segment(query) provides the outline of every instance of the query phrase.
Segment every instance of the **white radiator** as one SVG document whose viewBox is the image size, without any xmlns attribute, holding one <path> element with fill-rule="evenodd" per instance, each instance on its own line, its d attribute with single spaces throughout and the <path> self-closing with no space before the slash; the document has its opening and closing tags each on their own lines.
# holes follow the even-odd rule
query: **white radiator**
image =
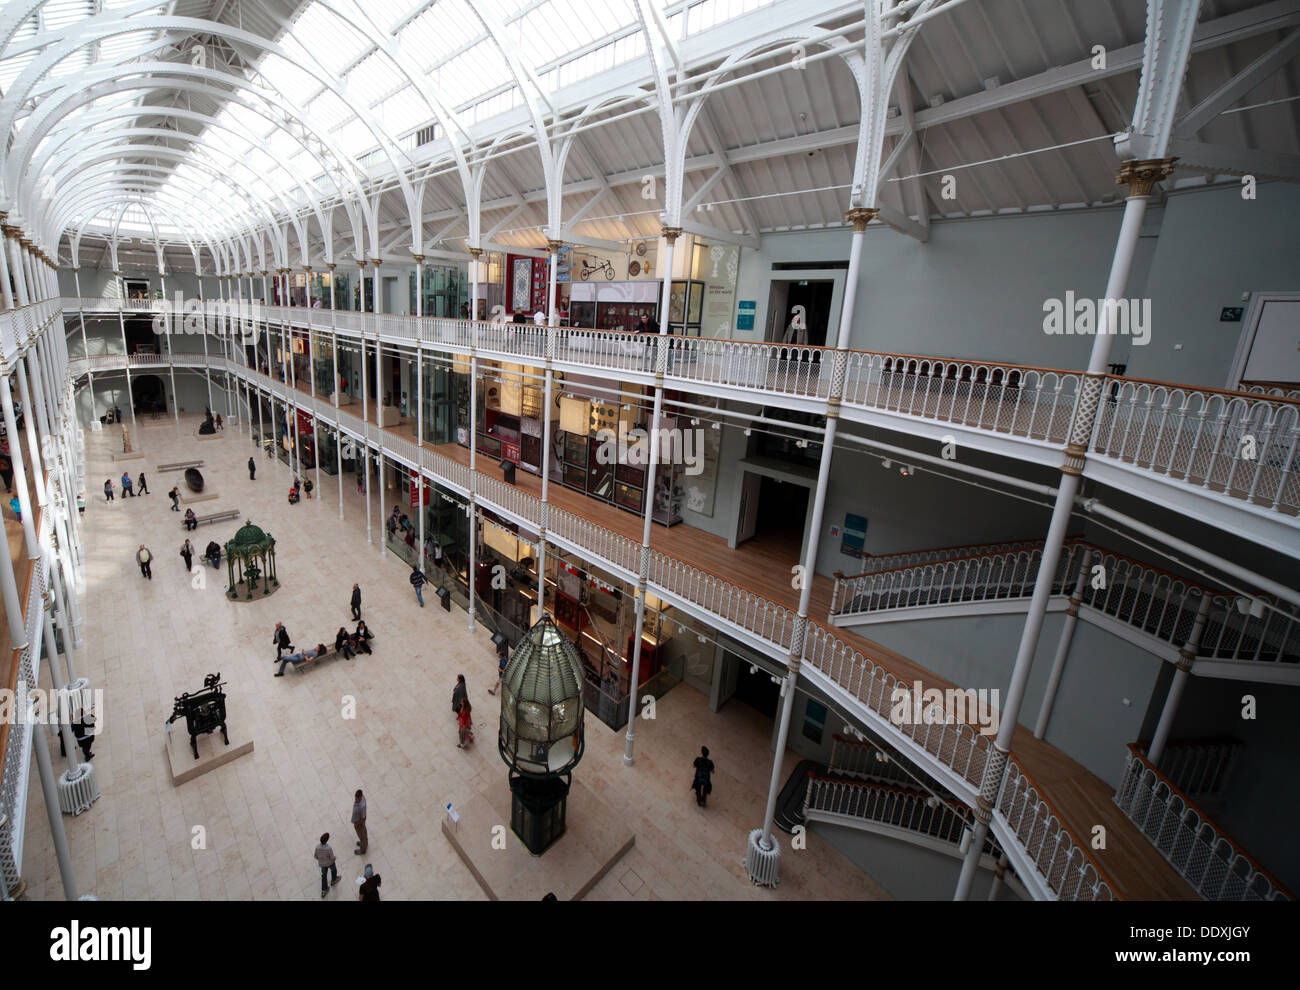
<svg viewBox="0 0 1300 990">
<path fill-rule="evenodd" d="M 66 771 L 60 775 L 58 785 L 60 805 L 63 813 L 77 815 L 89 809 L 100 794 L 93 765 L 87 762 L 81 764 L 74 770 Z"/>
<path fill-rule="evenodd" d="M 768 887 L 776 886 L 779 882 L 780 850 L 776 837 L 772 836 L 770 849 L 764 849 L 761 844 L 762 829 L 755 829 L 749 833 L 744 867 L 752 883 Z"/>
</svg>

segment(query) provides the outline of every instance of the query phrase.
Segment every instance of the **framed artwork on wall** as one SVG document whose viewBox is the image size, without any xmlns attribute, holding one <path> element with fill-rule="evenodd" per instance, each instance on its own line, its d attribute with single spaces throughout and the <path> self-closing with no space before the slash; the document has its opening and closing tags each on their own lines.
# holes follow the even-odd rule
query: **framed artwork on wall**
<svg viewBox="0 0 1300 990">
<path fill-rule="evenodd" d="M 532 289 L 532 258 L 514 258 L 512 278 L 511 309 L 515 311 L 527 311 L 530 305 Z"/>
<path fill-rule="evenodd" d="M 671 283 L 669 302 L 669 308 L 668 323 L 673 324 L 681 324 L 686 310 L 687 281 L 675 281 Z"/>
</svg>

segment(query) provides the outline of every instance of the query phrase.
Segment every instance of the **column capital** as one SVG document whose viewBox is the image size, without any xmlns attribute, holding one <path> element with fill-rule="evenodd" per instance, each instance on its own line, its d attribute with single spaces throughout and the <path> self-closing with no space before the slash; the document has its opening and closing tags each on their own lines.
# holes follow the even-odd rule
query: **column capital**
<svg viewBox="0 0 1300 990">
<path fill-rule="evenodd" d="M 331 272 L 335 269 L 336 265 L 334 262 L 326 262 L 326 266 Z"/>
<path fill-rule="evenodd" d="M 382 259 L 378 258 L 371 258 L 371 262 L 376 268 L 380 267 L 382 263 Z"/>
<path fill-rule="evenodd" d="M 680 226 L 661 226 L 661 236 L 671 244 L 684 232 Z"/>
<path fill-rule="evenodd" d="M 1116 172 L 1116 184 L 1127 184 L 1129 188 L 1128 197 L 1138 197 L 1150 195 L 1153 186 L 1173 172 L 1175 157 L 1160 159 L 1136 159 L 1123 162 Z"/>
<path fill-rule="evenodd" d="M 412 256 L 415 261 L 417 265 L 421 265 L 424 261 L 425 255 L 421 254 L 413 254 Z"/>
<path fill-rule="evenodd" d="M 863 232 L 871 221 L 877 218 L 879 211 L 876 207 L 855 207 L 845 212 L 845 222 L 853 224 L 855 232 Z"/>
<path fill-rule="evenodd" d="M 472 246 L 467 249 L 472 258 L 477 261 L 482 254 L 484 249 L 480 247 L 474 247 Z"/>
<path fill-rule="evenodd" d="M 547 244 L 548 250 L 552 253 L 558 253 L 559 249 L 564 246 L 564 241 L 557 239 L 553 239 L 547 238 Z"/>
<path fill-rule="evenodd" d="M 0 227 L 0 229 L 7 238 L 16 238 L 20 235 L 20 229 L 7 223 L 3 223 Z"/>
</svg>

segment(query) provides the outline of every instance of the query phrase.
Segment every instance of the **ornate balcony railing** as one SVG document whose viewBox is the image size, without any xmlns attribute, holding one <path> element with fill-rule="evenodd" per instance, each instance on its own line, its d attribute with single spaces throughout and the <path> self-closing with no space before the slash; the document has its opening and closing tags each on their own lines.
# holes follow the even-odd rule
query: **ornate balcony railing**
<svg viewBox="0 0 1300 990">
<path fill-rule="evenodd" d="M 1115 802 L 1198 894 L 1207 901 L 1293 901 L 1295 896 L 1222 832 L 1220 828 L 1154 767 L 1135 745 L 1129 745 L 1123 777 L 1114 798 Z"/>
<path fill-rule="evenodd" d="M 913 832 L 955 845 L 961 842 L 964 831 L 971 823 L 971 816 L 965 808 L 957 808 L 931 795 L 891 785 L 859 781 L 838 780 L 809 773 L 803 811 L 806 817 L 816 818 L 818 812 Z M 985 844 L 985 852 L 993 856 L 1001 853 L 991 834 Z"/>
<path fill-rule="evenodd" d="M 1243 599 L 1219 593 L 1140 562 L 1075 539 L 1064 545 L 1052 584 L 1052 595 L 1070 596 L 1085 559 L 1091 572 L 1082 592 L 1083 616 L 1089 618 L 1088 609 L 1121 622 L 1176 650 L 1185 646 L 1203 594 L 1213 596 L 1197 657 L 1217 660 L 1300 664 L 1300 617 L 1291 607 L 1261 598 L 1264 608 L 1242 608 Z M 1041 559 L 1041 545 L 1033 548 L 983 554 L 909 566 L 837 580 L 833 600 L 836 616 L 862 618 L 887 612 L 956 603 L 1026 601 L 1031 597 Z"/>
<path fill-rule="evenodd" d="M 997 799 L 995 817 L 1000 818 L 1017 842 L 1027 853 L 1035 868 L 1059 900 L 1106 901 L 1115 899 L 1114 886 L 1085 852 L 1087 846 L 1069 828 L 1013 758 L 1008 763 L 1004 780 Z"/>
<path fill-rule="evenodd" d="M 450 319 L 261 305 L 257 315 L 271 323 L 333 327 L 344 333 L 386 336 L 401 346 L 414 344 L 466 353 L 473 348 L 495 360 L 537 364 L 547 358 L 600 372 L 650 376 L 657 369 L 659 348 L 666 348 L 665 376 L 673 388 L 724 389 L 751 392 L 764 403 L 776 395 L 816 404 L 828 398 L 833 365 L 844 362 L 844 409 L 885 413 L 1038 444 L 1065 444 L 1082 376 L 1079 372 L 1012 364 L 868 351 L 846 351 L 768 343 Z M 1300 470 L 1296 459 L 1300 436 L 1300 399 L 1283 386 L 1253 386 L 1253 392 L 1228 392 L 1111 376 L 1107 380 L 1090 450 L 1099 460 L 1130 465 L 1168 481 L 1291 515 L 1300 512 Z M 164 300 L 126 300 L 122 304 L 132 311 L 183 311 Z M 86 306 L 117 306 L 114 300 L 68 300 Z M 211 299 L 206 303 L 216 326 L 222 303 Z"/>
<path fill-rule="evenodd" d="M 1090 454 L 1134 466 L 1172 480 L 1292 515 L 1300 511 L 1300 400 L 1111 377 L 1106 383 Z"/>
</svg>

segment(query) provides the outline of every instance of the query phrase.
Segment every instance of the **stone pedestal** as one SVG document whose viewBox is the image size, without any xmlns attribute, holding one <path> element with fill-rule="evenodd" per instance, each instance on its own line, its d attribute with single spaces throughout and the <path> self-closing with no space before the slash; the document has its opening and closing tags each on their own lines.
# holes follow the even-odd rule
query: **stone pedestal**
<svg viewBox="0 0 1300 990">
<path fill-rule="evenodd" d="M 511 830 L 512 793 L 503 774 L 499 784 L 486 793 L 466 798 L 464 805 L 453 803 L 459 821 L 444 815 L 442 830 L 490 900 L 538 901 L 550 891 L 561 900 L 580 900 L 633 847 L 635 836 L 618 815 L 578 778 L 574 778 L 569 792 L 565 832 L 541 856 L 534 856 Z"/>
</svg>

